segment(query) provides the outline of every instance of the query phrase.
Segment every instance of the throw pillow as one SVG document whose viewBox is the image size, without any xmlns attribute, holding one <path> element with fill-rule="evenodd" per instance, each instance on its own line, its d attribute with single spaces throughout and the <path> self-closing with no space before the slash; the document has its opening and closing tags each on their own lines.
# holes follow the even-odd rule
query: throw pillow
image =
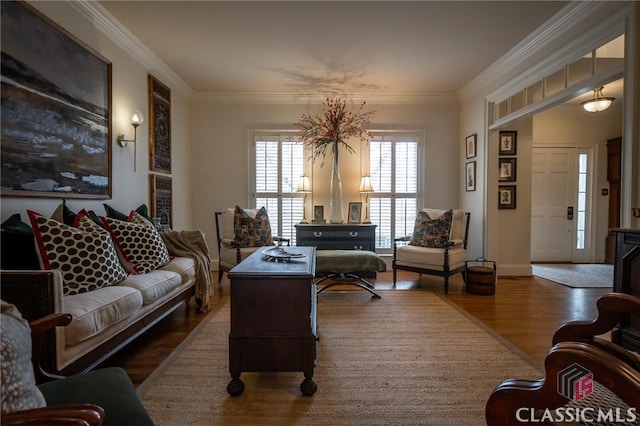
<svg viewBox="0 0 640 426">
<path fill-rule="evenodd" d="M 127 221 L 130 216 L 117 210 L 112 207 L 107 203 L 103 203 L 107 217 L 123 221 Z M 144 203 L 134 210 L 150 222 L 153 223 L 153 221 L 149 213 L 147 206 Z"/>
<path fill-rule="evenodd" d="M 245 210 L 238 206 L 236 206 L 234 214 L 234 238 L 236 243 L 241 247 L 259 247 L 273 244 L 269 218 L 266 209 L 263 207 L 257 211 L 255 217 L 251 217 Z"/>
<path fill-rule="evenodd" d="M 1 327 L 0 340 L 1 338 L 0 353 L 1 412 L 6 413 L 44 407 L 46 402 L 42 394 L 36 385 L 33 367 L 31 361 L 32 352 L 31 347 L 31 334 L 28 322 L 22 316 L 16 307 L 0 299 Z"/>
<path fill-rule="evenodd" d="M 452 210 L 448 210 L 444 213 L 439 218 L 433 219 L 424 211 L 420 210 L 415 221 L 414 230 L 410 245 L 434 248 L 445 248 L 448 243 L 452 220 Z"/>
<path fill-rule="evenodd" d="M 144 274 L 156 269 L 168 263 L 170 259 L 168 250 L 157 229 L 150 222 L 137 212 L 132 211 L 126 222 L 108 217 L 100 217 L 104 224 L 111 234 L 121 255 L 126 261 L 125 267 L 129 266 L 128 271 L 137 274 Z"/>
<path fill-rule="evenodd" d="M 83 226 L 79 229 L 45 217 L 33 211 L 28 210 L 29 217 L 32 225 L 37 246 L 37 251 L 42 269 L 51 270 L 60 270 L 63 277 L 63 291 L 65 295 L 69 295 L 87 292 L 102 287 L 116 284 L 126 278 L 126 272 L 120 264 L 116 250 L 109 234 L 105 232 L 97 232 L 92 228 L 87 229 Z M 76 219 L 78 223 L 93 223 L 85 214 Z"/>
<path fill-rule="evenodd" d="M 40 270 L 40 265 L 34 244 L 34 236 L 32 228 L 21 220 L 21 215 L 17 212 L 0 225 L 0 247 L 2 247 L 0 259 L 0 269 L 21 270 Z"/>
<path fill-rule="evenodd" d="M 77 214 L 70 210 L 66 205 L 66 201 L 64 200 L 56 209 L 52 214 L 51 218 L 59 222 L 72 226 L 75 220 Z"/>
</svg>

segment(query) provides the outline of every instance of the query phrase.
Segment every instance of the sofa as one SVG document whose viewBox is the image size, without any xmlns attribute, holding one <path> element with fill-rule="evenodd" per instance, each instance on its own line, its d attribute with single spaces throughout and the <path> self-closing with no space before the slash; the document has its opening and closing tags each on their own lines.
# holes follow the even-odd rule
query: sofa
<svg viewBox="0 0 640 426">
<path fill-rule="evenodd" d="M 64 375 L 76 374 L 93 369 L 185 302 L 195 295 L 200 310 L 207 310 L 208 297 L 197 297 L 196 285 L 210 287 L 210 282 L 198 283 L 198 277 L 208 276 L 208 265 L 201 260 L 208 257 L 205 243 L 203 253 L 188 257 L 183 250 L 177 255 L 172 255 L 164 242 L 165 235 L 159 233 L 152 224 L 133 210 L 126 221 L 110 218 L 100 217 L 109 231 L 98 227 L 83 210 L 77 216 L 73 227 L 29 211 L 37 253 L 40 258 L 40 270 L 0 270 L 0 282 L 2 299 L 16 306 L 28 321 L 52 314 L 65 313 L 72 315 L 72 322 L 66 327 L 58 327 L 45 337 L 42 362 L 45 369 Z M 198 231 L 190 231 L 203 241 L 205 237 Z M 129 236 L 131 241 L 124 241 L 123 235 Z"/>
</svg>

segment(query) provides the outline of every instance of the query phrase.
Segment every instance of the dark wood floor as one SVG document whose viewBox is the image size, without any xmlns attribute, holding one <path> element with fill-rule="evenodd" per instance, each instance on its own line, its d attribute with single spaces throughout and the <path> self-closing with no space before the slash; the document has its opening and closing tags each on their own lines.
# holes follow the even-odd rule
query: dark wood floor
<svg viewBox="0 0 640 426">
<path fill-rule="evenodd" d="M 490 296 L 472 295 L 464 292 L 462 278 L 458 275 L 451 282 L 447 299 L 498 333 L 541 365 L 550 347 L 551 338 L 556 328 L 566 321 L 593 319 L 597 314 L 595 303 L 599 296 L 612 290 L 607 288 L 589 289 L 574 289 L 536 277 L 499 277 L 495 295 Z M 110 360 L 106 365 L 119 365 L 125 369 L 136 386 L 143 382 L 164 359 L 181 343 L 207 314 L 197 313 L 192 299 L 187 308 L 183 305 Z M 395 290 L 418 289 L 435 292 L 444 295 L 442 279 L 405 272 L 400 272 Z M 217 273 L 215 273 L 215 291 L 213 306 L 221 306 L 229 296 L 229 282 L 225 275 L 221 284 L 217 285 Z M 379 273 L 377 279 L 370 281 L 380 290 L 393 289 L 391 272 Z"/>
</svg>

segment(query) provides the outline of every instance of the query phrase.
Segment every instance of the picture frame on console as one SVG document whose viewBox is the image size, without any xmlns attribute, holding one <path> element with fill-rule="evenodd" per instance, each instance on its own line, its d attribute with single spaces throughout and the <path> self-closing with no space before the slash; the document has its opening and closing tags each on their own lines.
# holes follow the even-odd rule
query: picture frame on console
<svg viewBox="0 0 640 426">
<path fill-rule="evenodd" d="M 360 224 L 361 222 L 362 202 L 351 202 L 349 203 L 348 216 L 348 223 L 351 224 Z"/>
<path fill-rule="evenodd" d="M 110 199 L 112 194 L 111 158 L 112 146 L 112 122 L 111 99 L 112 69 L 111 62 L 25 2 L 2 1 L 1 5 L 2 47 L 2 104 L 0 125 L 2 129 L 1 166 L 2 195 L 71 198 Z"/>
<path fill-rule="evenodd" d="M 313 216 L 312 223 L 317 224 L 322 224 L 327 222 L 324 218 L 324 206 L 320 205 L 315 205 L 313 211 Z"/>
</svg>

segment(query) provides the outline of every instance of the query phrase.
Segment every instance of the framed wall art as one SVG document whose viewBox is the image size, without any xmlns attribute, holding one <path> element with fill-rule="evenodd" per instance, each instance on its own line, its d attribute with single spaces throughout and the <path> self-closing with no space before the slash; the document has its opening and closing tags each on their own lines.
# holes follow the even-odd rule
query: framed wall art
<svg viewBox="0 0 640 426">
<path fill-rule="evenodd" d="M 150 170 L 170 174 L 171 172 L 171 90 L 151 75 L 148 76 L 149 96 L 149 115 L 150 113 L 149 128 L 150 158 Z"/>
<path fill-rule="evenodd" d="M 517 151 L 517 131 L 499 131 L 499 155 L 516 155 Z"/>
<path fill-rule="evenodd" d="M 465 140 L 466 146 L 466 158 L 468 159 L 476 157 L 477 139 L 477 134 L 472 134 L 474 135 L 467 136 Z"/>
<path fill-rule="evenodd" d="M 166 176 L 151 174 L 150 177 L 151 199 L 151 218 L 159 218 L 161 228 L 162 227 L 172 228 L 172 178 Z"/>
<path fill-rule="evenodd" d="M 106 199 L 111 198 L 112 190 L 111 167 L 111 63 L 103 57 L 25 2 L 1 1 L 2 51 L 1 136 L 0 153 L 1 161 L 0 194 L 11 196 L 23 196 Z"/>
<path fill-rule="evenodd" d="M 517 158 L 499 158 L 499 182 L 515 182 L 517 178 Z"/>
<path fill-rule="evenodd" d="M 467 192 L 476 191 L 476 161 L 466 162 L 466 171 L 465 175 L 466 189 Z"/>
<path fill-rule="evenodd" d="M 348 223 L 351 224 L 358 224 L 361 222 L 362 202 L 351 202 L 349 203 L 348 216 Z"/>
<path fill-rule="evenodd" d="M 516 209 L 516 185 L 500 185 L 498 191 L 498 209 Z"/>
</svg>

